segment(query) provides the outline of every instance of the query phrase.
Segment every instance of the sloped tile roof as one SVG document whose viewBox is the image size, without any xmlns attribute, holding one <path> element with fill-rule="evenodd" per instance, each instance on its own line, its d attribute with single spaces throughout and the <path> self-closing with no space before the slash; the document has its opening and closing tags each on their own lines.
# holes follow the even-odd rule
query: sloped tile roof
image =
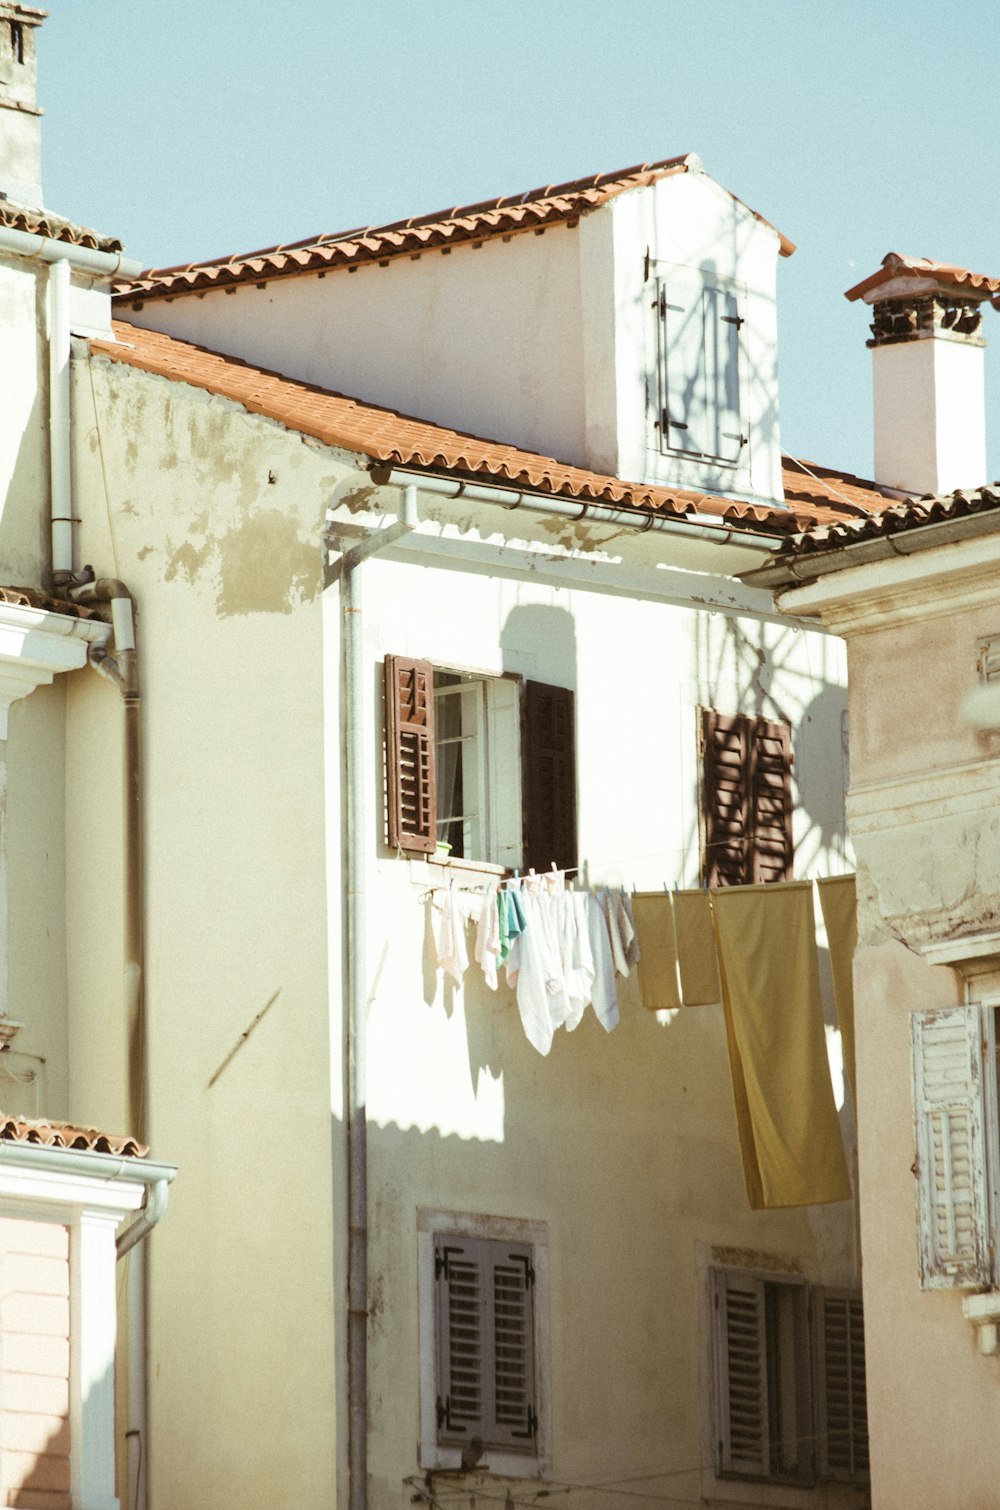
<svg viewBox="0 0 1000 1510">
<path fill-rule="evenodd" d="M 224 397 L 254 412 L 327 444 L 366 456 L 379 463 L 447 473 L 465 479 L 529 490 L 554 496 L 674 516 L 715 515 L 726 522 L 783 534 L 883 506 L 888 499 L 872 484 L 843 473 L 791 461 L 787 463 L 788 508 L 781 508 L 690 491 L 635 483 L 560 462 L 551 457 L 457 431 L 291 379 L 158 332 L 116 321 L 113 326 L 115 340 L 91 339 L 90 351 L 108 359 Z"/>
<path fill-rule="evenodd" d="M 1000 279 L 973 273 L 956 265 L 891 252 L 883 259 L 882 268 L 847 291 L 844 298 L 853 301 L 888 283 L 900 278 L 922 279 L 965 286 L 980 293 L 984 296 L 997 294 L 1000 289 Z"/>
<path fill-rule="evenodd" d="M 821 522 L 801 532 L 793 534 L 781 544 L 781 557 L 817 554 L 938 524 L 1000 509 L 1000 482 L 975 489 L 961 489 L 945 495 L 929 495 L 901 502 L 887 502 L 881 510 L 868 516 Z"/>
<path fill-rule="evenodd" d="M 0 1141 L 24 1143 L 56 1149 L 76 1150 L 110 1154 L 121 1157 L 143 1157 L 149 1152 L 147 1147 L 131 1137 L 104 1133 L 95 1128 L 60 1122 L 26 1118 L 0 1113 Z"/>
<path fill-rule="evenodd" d="M 245 282 L 264 283 L 274 278 L 373 262 L 385 262 L 396 256 L 416 256 L 433 249 L 536 231 L 560 224 L 574 225 L 581 216 L 629 189 L 651 184 L 669 175 L 700 169 L 700 161 L 692 155 L 683 155 L 523 192 L 375 227 L 368 226 L 341 233 L 323 233 L 301 241 L 265 248 L 255 252 L 147 271 L 118 286 L 118 294 L 136 305 L 146 299 L 227 286 Z M 778 232 L 783 256 L 794 252 L 794 244 Z"/>
<path fill-rule="evenodd" d="M 82 619 L 101 618 L 100 614 L 97 610 L 75 602 L 57 597 L 35 588 L 9 585 L 0 585 L 0 601 L 11 605 L 30 607 L 49 612 Z"/>
<path fill-rule="evenodd" d="M 0 197 L 0 226 L 93 250 L 115 254 L 124 250 L 121 241 L 73 223 L 48 211 L 25 208 L 4 200 Z"/>
</svg>

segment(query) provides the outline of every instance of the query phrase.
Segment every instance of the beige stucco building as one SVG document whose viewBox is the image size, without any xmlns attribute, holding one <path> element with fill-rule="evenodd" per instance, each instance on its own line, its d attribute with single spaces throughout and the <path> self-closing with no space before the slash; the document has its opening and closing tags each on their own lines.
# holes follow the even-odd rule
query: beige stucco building
<svg viewBox="0 0 1000 1510">
<path fill-rule="evenodd" d="M 775 316 L 778 257 L 792 246 L 686 156 L 366 233 L 141 277 L 109 239 L 0 203 L 0 279 L 16 361 L 0 434 L 2 579 L 24 587 L 0 603 L 0 688 L 12 702 L 6 745 L 6 952 L 16 1111 L 130 1129 L 181 1166 L 169 1214 L 124 1288 L 129 1356 L 119 1355 L 117 1495 L 132 1507 L 402 1506 L 565 1492 L 583 1510 L 616 1496 L 706 1504 L 849 1510 L 866 1502 L 863 1345 L 854 1201 L 751 1211 L 743 1186 L 722 1004 L 711 995 L 660 1011 L 626 957 L 602 1006 L 537 1050 L 520 990 L 438 962 L 445 908 L 481 909 L 484 887 L 550 862 L 580 889 L 697 890 L 724 853 L 729 881 L 842 873 L 853 864 L 843 825 L 845 656 L 836 636 L 776 612 L 769 590 L 737 581 L 793 530 L 879 508 L 884 490 L 780 454 Z M 839 1124 L 853 1166 L 853 1118 L 832 1008 L 826 1026 Z M 734 773 L 708 791 L 706 728 Z"/>
<path fill-rule="evenodd" d="M 981 310 L 1000 284 L 957 268 L 893 256 L 860 289 L 875 310 L 876 450 L 911 498 L 871 520 L 808 533 L 756 581 L 774 586 L 788 612 L 813 616 L 847 640 L 851 773 L 848 813 L 858 870 L 857 1034 L 860 1192 L 874 1504 L 881 1510 L 985 1509 L 997 1503 L 1000 1391 L 997 1364 L 997 1005 L 1000 982 L 996 632 L 999 494 L 979 484 L 984 473 Z M 884 380 L 887 362 L 909 387 L 910 405 Z"/>
</svg>

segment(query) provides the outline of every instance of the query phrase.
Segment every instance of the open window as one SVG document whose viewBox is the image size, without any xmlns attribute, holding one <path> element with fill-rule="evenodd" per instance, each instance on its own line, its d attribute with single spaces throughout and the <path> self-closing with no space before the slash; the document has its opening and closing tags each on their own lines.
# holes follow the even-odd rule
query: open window
<svg viewBox="0 0 1000 1510">
<path fill-rule="evenodd" d="M 807 1286 L 803 1281 L 741 1270 L 711 1270 L 716 1471 L 719 1477 L 808 1486 L 818 1479 L 863 1483 L 868 1477 L 868 1447 L 862 1298 L 853 1292 Z"/>
<path fill-rule="evenodd" d="M 515 677 L 493 677 L 388 655 L 385 662 L 386 710 L 387 832 L 389 847 L 408 853 L 438 854 L 502 867 L 571 868 L 576 866 L 575 728 L 573 691 Z"/>
</svg>

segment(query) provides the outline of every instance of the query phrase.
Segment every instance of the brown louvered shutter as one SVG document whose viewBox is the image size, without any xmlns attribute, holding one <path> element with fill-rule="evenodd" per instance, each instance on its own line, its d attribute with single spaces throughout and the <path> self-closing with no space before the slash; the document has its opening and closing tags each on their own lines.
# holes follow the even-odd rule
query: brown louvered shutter
<svg viewBox="0 0 1000 1510">
<path fill-rule="evenodd" d="M 722 715 L 711 709 L 701 709 L 703 878 L 712 887 L 792 879 L 793 861 L 791 794 L 791 735 L 787 725 L 745 715 Z"/>
<path fill-rule="evenodd" d="M 430 853 L 434 851 L 436 842 L 436 807 L 434 725 L 433 670 L 431 663 L 388 655 L 385 659 L 385 702 L 388 841 L 390 848 Z"/>
<path fill-rule="evenodd" d="M 787 725 L 756 718 L 748 721 L 749 778 L 751 837 L 748 880 L 754 883 L 791 880 L 793 868 L 791 781 L 792 750 L 790 729 Z"/>
<path fill-rule="evenodd" d="M 575 726 L 574 694 L 572 690 L 529 681 L 525 685 L 522 765 L 524 822 L 523 861 L 525 867 L 546 871 L 553 862 L 560 869 L 574 869 L 577 861 Z"/>
<path fill-rule="evenodd" d="M 702 767 L 703 877 L 709 887 L 743 884 L 748 878 L 747 862 L 750 845 L 750 812 L 748 782 L 748 721 L 743 715 L 727 716 L 710 709 L 701 709 Z"/>
<path fill-rule="evenodd" d="M 869 1466 L 863 1310 L 860 1295 L 820 1288 L 814 1295 L 814 1324 L 819 1471 L 822 1478 L 858 1482 L 868 1478 Z"/>
</svg>

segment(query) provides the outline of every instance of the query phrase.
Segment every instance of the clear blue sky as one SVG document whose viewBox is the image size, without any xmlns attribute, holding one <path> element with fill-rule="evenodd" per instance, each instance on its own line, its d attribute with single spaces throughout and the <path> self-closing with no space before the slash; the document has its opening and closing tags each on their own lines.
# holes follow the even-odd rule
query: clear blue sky
<svg viewBox="0 0 1000 1510">
<path fill-rule="evenodd" d="M 129 253 L 149 264 L 169 264 L 402 217 L 688 151 L 698 152 L 709 172 L 799 244 L 779 271 L 781 418 L 784 447 L 800 456 L 871 474 L 870 369 L 865 313 L 841 297 L 891 249 L 957 262 L 978 272 L 1000 274 L 996 11 L 979 0 L 590 0 L 298 0 L 295 4 L 242 0 L 52 0 L 39 45 L 47 205 L 125 240 Z M 990 429 L 1000 413 L 1000 359 L 993 350 L 987 398 Z M 987 313 L 986 330 L 1000 352 L 1000 315 Z"/>
</svg>

